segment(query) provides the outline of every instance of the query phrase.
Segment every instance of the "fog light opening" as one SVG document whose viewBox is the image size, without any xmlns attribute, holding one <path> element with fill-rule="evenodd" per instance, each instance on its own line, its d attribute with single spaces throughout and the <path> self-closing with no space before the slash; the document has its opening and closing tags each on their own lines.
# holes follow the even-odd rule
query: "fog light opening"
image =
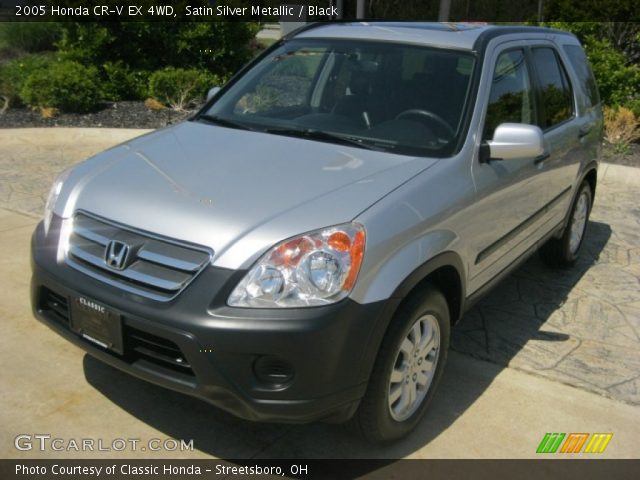
<svg viewBox="0 0 640 480">
<path fill-rule="evenodd" d="M 262 383 L 272 387 L 280 387 L 288 384 L 294 379 L 294 368 L 288 361 L 274 356 L 260 356 L 254 363 L 254 373 L 257 379 Z"/>
</svg>

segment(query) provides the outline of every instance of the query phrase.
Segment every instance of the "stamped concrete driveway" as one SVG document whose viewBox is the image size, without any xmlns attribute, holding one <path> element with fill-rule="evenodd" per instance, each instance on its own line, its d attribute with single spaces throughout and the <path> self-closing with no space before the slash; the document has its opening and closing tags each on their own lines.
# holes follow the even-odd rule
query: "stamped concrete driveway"
<svg viewBox="0 0 640 480">
<path fill-rule="evenodd" d="M 588 227 L 586 244 L 579 260 L 573 268 L 566 270 L 550 270 L 536 255 L 511 275 L 465 317 L 455 330 L 452 343 L 455 350 L 502 365 L 513 367 L 636 405 L 640 403 L 640 169 L 610 164 L 601 164 L 595 202 Z"/>
<path fill-rule="evenodd" d="M 210 410 L 197 401 L 137 381 L 85 356 L 77 373 L 79 351 L 38 325 L 36 338 L 43 343 L 30 348 L 24 344 L 33 325 L 27 305 L 28 267 L 28 236 L 41 213 L 49 186 L 56 173 L 96 152 L 144 132 L 138 131 L 99 129 L 0 129 L 0 212 L 3 255 L 2 316 L 12 327 L 0 341 L 2 353 L 12 362 L 22 362 L 22 351 L 37 361 L 45 347 L 58 366 L 53 372 L 48 364 L 2 369 L 2 385 L 12 385 L 0 395 L 3 413 L 0 417 L 7 431 L 21 432 L 27 423 L 34 429 L 58 418 L 65 419 L 74 408 L 83 419 L 71 430 L 103 432 L 103 416 L 89 416 L 92 406 L 77 395 L 86 396 L 110 414 L 120 429 L 131 420 L 97 396 L 83 391 L 85 381 L 114 405 L 144 422 L 125 427 L 127 432 L 145 431 L 144 423 L 175 438 L 195 437 L 207 455 L 238 457 L 370 456 L 375 457 L 429 456 L 468 457 L 530 456 L 544 431 L 615 431 L 631 440 L 640 428 L 640 234 L 640 209 L 637 200 L 640 189 L 640 169 L 603 164 L 584 253 L 575 269 L 563 271 L 549 269 L 535 256 L 509 277 L 466 316 L 454 330 L 452 341 L 454 352 L 442 387 L 426 420 L 430 427 L 391 449 L 379 450 L 353 444 L 321 426 L 303 427 L 252 426 L 224 416 L 213 427 L 225 430 L 225 443 L 201 430 Z M 492 424 L 493 437 L 505 440 L 480 447 L 473 439 L 488 423 Z M 611 455 L 637 457 L 637 451 L 631 443 Z M 0 439 L 2 455 L 12 451 L 4 439 Z M 40 386 L 51 396 L 40 397 Z"/>
</svg>

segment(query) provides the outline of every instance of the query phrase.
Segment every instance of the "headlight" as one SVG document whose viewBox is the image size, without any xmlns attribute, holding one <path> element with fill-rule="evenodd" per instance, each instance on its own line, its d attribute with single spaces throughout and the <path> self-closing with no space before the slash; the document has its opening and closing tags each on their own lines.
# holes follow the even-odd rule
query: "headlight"
<svg viewBox="0 0 640 480">
<path fill-rule="evenodd" d="M 54 208 L 59 195 L 62 189 L 64 182 L 68 177 L 70 173 L 71 169 L 67 169 L 59 175 L 53 183 L 46 201 L 44 212 L 44 221 L 45 235 L 48 231 L 52 219 L 53 213 Z"/>
<path fill-rule="evenodd" d="M 236 307 L 269 308 L 280 308 L 325 305 L 336 302 L 346 297 L 354 286 L 362 261 L 365 245 L 365 232 L 362 225 L 350 223 L 308 233 L 285 241 L 275 246 L 258 261 L 233 291 L 228 300 L 228 305 Z"/>
</svg>

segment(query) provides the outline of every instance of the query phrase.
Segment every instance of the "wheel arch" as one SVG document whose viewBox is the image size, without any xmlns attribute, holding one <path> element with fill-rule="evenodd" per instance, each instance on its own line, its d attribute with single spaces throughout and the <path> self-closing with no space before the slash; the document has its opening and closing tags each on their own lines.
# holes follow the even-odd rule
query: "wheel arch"
<svg viewBox="0 0 640 480">
<path fill-rule="evenodd" d="M 590 184 L 592 196 L 592 205 L 595 200 L 595 196 L 597 183 L 597 163 L 593 162 L 588 165 L 586 169 L 585 168 L 586 173 L 584 174 L 580 183 L 585 180 Z"/>
<path fill-rule="evenodd" d="M 366 367 L 363 375 L 368 379 L 374 362 L 383 340 L 391 324 L 396 313 L 407 300 L 427 284 L 431 284 L 442 292 L 447 302 L 452 326 L 461 318 L 464 311 L 465 291 L 465 271 L 463 261 L 458 253 L 451 251 L 446 251 L 431 258 L 415 269 L 399 284 L 387 302 L 384 311 L 381 316 L 384 320 L 382 322 L 378 321 L 367 350 L 367 358 L 364 363 Z"/>
<path fill-rule="evenodd" d="M 464 269 L 461 257 L 456 252 L 448 251 L 437 255 L 420 266 L 410 273 L 401 284 L 397 287 L 392 296 L 403 301 L 426 284 L 431 284 L 440 290 L 447 300 L 452 324 L 456 323 L 464 312 L 463 304 L 465 296 Z"/>
</svg>

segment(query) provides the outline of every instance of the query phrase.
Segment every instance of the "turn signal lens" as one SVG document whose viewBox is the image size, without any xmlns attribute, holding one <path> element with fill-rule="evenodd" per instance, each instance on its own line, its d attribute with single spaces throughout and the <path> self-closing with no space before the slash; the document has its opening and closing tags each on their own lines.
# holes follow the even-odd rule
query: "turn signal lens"
<svg viewBox="0 0 640 480">
<path fill-rule="evenodd" d="M 349 250 L 351 246 L 351 240 L 349 236 L 345 233 L 341 231 L 337 231 L 330 235 L 327 241 L 328 245 L 337 251 L 341 252 L 345 252 Z"/>
<path fill-rule="evenodd" d="M 308 233 L 288 240 L 277 245 L 264 255 L 247 274 L 234 290 L 228 300 L 229 306 L 259 308 L 280 308 L 323 305 L 337 302 L 349 294 L 356 282 L 364 253 L 366 234 L 361 224 L 349 223 Z"/>
</svg>

